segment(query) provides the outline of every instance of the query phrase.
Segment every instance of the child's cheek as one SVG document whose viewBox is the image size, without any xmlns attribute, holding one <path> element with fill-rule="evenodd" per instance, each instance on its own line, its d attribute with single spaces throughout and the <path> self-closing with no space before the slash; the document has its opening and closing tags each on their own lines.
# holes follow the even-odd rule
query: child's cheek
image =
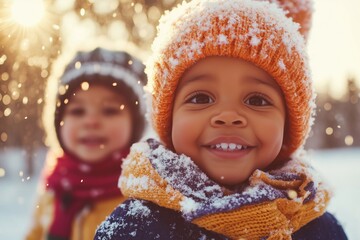
<svg viewBox="0 0 360 240">
<path fill-rule="evenodd" d="M 60 136 L 62 140 L 62 141 L 66 148 L 67 148 L 73 144 L 74 142 L 75 136 L 75 132 L 76 132 L 72 125 L 73 125 L 71 121 L 68 121 L 64 120 L 62 126 L 60 126 Z"/>
<path fill-rule="evenodd" d="M 196 132 L 193 120 L 191 118 L 185 117 L 176 117 L 176 114 L 175 117 L 173 121 L 172 132 L 172 141 L 176 152 L 179 153 L 184 153 L 188 152 L 186 150 L 190 148 L 192 143 L 193 144 L 196 137 Z"/>
</svg>

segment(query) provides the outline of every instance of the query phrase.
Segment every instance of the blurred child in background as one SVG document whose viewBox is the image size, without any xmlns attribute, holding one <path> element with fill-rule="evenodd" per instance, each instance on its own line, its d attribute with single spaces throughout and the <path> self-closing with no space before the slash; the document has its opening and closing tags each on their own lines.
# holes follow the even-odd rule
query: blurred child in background
<svg viewBox="0 0 360 240">
<path fill-rule="evenodd" d="M 32 226 L 26 237 L 29 240 L 50 239 L 63 240 L 92 239 L 97 227 L 112 210 L 125 199 L 117 186 L 121 168 L 122 159 L 128 154 L 130 146 L 142 137 L 146 126 L 144 93 L 143 86 L 148 82 L 144 73 L 144 65 L 137 59 L 125 52 L 119 51 L 112 51 L 101 48 L 97 48 L 88 52 L 78 52 L 65 69 L 59 79 L 50 79 L 59 84 L 50 81 L 47 90 L 47 103 L 44 113 L 44 119 L 47 132 L 52 147 L 43 171 L 39 195 Z"/>
</svg>

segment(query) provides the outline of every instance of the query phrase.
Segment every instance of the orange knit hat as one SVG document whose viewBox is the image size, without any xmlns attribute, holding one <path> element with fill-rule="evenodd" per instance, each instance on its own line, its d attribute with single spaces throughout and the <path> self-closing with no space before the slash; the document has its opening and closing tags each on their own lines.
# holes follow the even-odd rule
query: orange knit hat
<svg viewBox="0 0 360 240">
<path fill-rule="evenodd" d="M 161 140 L 168 147 L 173 149 L 171 134 L 173 101 L 177 86 L 184 72 L 201 59 L 211 56 L 225 56 L 243 59 L 263 69 L 273 77 L 283 91 L 287 110 L 287 115 L 284 142 L 279 157 L 283 159 L 288 157 L 305 142 L 312 124 L 312 117 L 314 110 L 314 97 L 304 40 L 298 30 L 298 25 L 285 16 L 285 12 L 275 4 L 264 1 L 242 0 L 195 0 L 188 3 L 185 2 L 163 16 L 158 27 L 158 34 L 152 46 L 153 54 L 147 63 L 146 70 L 149 78 L 149 82 L 153 84 L 153 110 L 152 115 L 153 125 Z"/>
</svg>

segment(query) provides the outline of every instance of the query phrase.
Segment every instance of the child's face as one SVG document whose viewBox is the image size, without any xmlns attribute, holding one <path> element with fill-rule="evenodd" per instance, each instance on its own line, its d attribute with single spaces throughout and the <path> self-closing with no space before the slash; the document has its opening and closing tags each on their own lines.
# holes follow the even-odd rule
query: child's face
<svg viewBox="0 0 360 240">
<path fill-rule="evenodd" d="M 77 90 L 65 107 L 63 118 L 64 124 L 60 129 L 60 134 L 66 149 L 85 162 L 96 162 L 101 160 L 110 154 L 129 147 L 131 136 L 132 127 L 131 114 L 124 98 L 120 95 L 103 86 L 91 85 L 87 91 Z"/>
<path fill-rule="evenodd" d="M 250 63 L 238 59 L 225 57 L 208 57 L 198 62 L 183 75 L 176 92 L 173 111 L 172 130 L 172 139 L 174 147 L 177 153 L 183 153 L 190 157 L 210 178 L 224 185 L 233 185 L 245 182 L 255 169 L 264 169 L 277 157 L 282 145 L 286 113 L 285 106 L 281 91 L 277 84 L 266 72 Z"/>
</svg>

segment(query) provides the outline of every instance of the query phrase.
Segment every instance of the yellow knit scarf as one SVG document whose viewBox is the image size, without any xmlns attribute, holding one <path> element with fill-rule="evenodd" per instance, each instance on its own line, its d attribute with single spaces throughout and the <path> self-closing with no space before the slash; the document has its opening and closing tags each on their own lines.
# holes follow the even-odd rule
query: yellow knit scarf
<svg viewBox="0 0 360 240">
<path fill-rule="evenodd" d="M 122 175 L 119 180 L 119 186 L 125 196 L 151 201 L 161 206 L 181 212 L 184 218 L 199 226 L 224 235 L 232 239 L 250 239 L 287 240 L 291 239 L 291 235 L 303 226 L 323 214 L 330 198 L 330 194 L 323 183 L 319 180 L 311 166 L 298 155 L 278 169 L 266 172 L 257 170 L 252 174 L 247 185 L 240 190 L 230 193 L 206 176 L 188 157 L 174 153 L 166 149 L 155 140 L 150 139 L 145 142 L 135 144 L 123 165 Z"/>
</svg>

